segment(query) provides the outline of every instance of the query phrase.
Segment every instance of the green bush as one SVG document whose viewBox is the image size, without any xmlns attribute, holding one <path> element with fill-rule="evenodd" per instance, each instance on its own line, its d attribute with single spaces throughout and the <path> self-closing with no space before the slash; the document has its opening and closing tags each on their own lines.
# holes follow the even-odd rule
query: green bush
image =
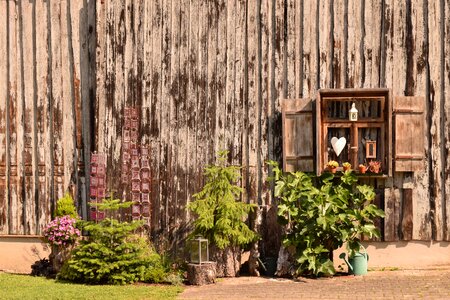
<svg viewBox="0 0 450 300">
<path fill-rule="evenodd" d="M 105 199 L 103 203 L 97 205 L 97 209 L 106 211 L 107 217 L 98 223 L 82 221 L 82 228 L 89 233 L 75 248 L 70 259 L 66 262 L 58 275 L 58 279 L 90 284 L 124 284 L 138 281 L 153 282 L 163 282 L 166 276 L 166 271 L 161 258 L 153 249 L 147 239 L 132 233 L 142 226 L 142 222 L 120 222 L 112 217 L 113 213 L 120 208 L 128 207 L 133 203 L 129 202 L 120 203 L 119 199 L 109 199 Z"/>
<path fill-rule="evenodd" d="M 55 212 L 55 217 L 60 217 L 67 216 L 67 215 L 73 218 L 78 218 L 78 214 L 72 197 L 69 192 L 66 192 L 64 196 L 61 198 L 57 200 Z"/>
<path fill-rule="evenodd" d="M 310 274 L 317 276 L 335 274 L 335 269 L 330 259 L 333 251 L 347 242 L 351 253 L 358 251 L 362 235 L 369 237 L 375 236 L 379 238 L 380 234 L 373 221 L 379 217 L 384 217 L 384 213 L 374 205 L 369 203 L 375 198 L 374 188 L 366 185 L 356 185 L 357 179 L 353 171 L 347 171 L 337 178 L 331 173 L 325 173 L 319 177 L 311 176 L 301 172 L 289 173 L 283 173 L 276 162 L 268 162 L 273 166 L 275 186 L 275 196 L 279 198 L 278 213 L 278 219 L 280 223 L 287 226 L 287 232 L 282 243 L 287 247 L 294 246 L 296 250 L 297 260 L 297 273 L 306 275 Z"/>
<path fill-rule="evenodd" d="M 193 235 L 201 235 L 208 239 L 220 249 L 223 249 L 229 246 L 243 246 L 252 242 L 258 239 L 258 235 L 248 227 L 245 221 L 250 213 L 255 207 L 255 205 L 245 203 L 239 200 L 243 189 L 235 183 L 240 179 L 240 168 L 236 166 L 226 166 L 227 151 L 220 151 L 218 155 L 218 165 L 210 165 L 205 168 L 206 183 L 201 191 L 193 195 L 196 200 L 188 204 L 188 208 L 196 214 L 197 218 L 194 222 L 194 228 Z"/>
</svg>

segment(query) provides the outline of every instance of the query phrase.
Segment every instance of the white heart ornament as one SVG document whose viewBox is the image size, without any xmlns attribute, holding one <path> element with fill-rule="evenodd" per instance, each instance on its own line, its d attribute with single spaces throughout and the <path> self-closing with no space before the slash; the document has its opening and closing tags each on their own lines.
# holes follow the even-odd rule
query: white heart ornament
<svg viewBox="0 0 450 300">
<path fill-rule="evenodd" d="M 331 144 L 333 148 L 333 149 L 337 156 L 339 156 L 342 151 L 346 145 L 346 138 L 344 137 L 339 138 L 339 139 L 336 137 L 332 137 L 331 140 Z"/>
</svg>

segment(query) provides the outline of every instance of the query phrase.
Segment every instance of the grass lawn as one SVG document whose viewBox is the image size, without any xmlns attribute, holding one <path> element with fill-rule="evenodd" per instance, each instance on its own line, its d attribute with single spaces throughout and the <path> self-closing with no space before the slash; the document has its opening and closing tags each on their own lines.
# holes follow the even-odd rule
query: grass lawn
<svg viewBox="0 0 450 300">
<path fill-rule="evenodd" d="M 20 275 L 0 273 L 0 299 L 19 299 L 23 300 L 30 299 L 88 299 L 92 300 L 107 299 L 175 299 L 178 294 L 182 291 L 182 287 L 166 285 L 129 285 L 123 286 L 99 285 L 95 286 L 57 282 L 54 280 L 41 277 L 35 277 L 27 275 Z"/>
</svg>

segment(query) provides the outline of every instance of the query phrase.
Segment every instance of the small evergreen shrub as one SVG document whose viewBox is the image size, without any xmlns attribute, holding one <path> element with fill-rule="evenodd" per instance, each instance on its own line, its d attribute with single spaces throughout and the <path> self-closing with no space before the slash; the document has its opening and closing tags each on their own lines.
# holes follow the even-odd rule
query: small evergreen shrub
<svg viewBox="0 0 450 300">
<path fill-rule="evenodd" d="M 160 282 L 164 281 L 166 274 L 161 258 L 151 246 L 148 240 L 133 233 L 142 226 L 142 222 L 122 222 L 113 218 L 114 212 L 121 208 L 129 207 L 132 203 L 128 202 L 120 203 L 120 199 L 111 199 L 105 199 L 103 203 L 97 205 L 97 209 L 106 212 L 107 217 L 98 223 L 82 221 L 83 230 L 89 233 L 74 249 L 71 257 L 64 265 L 57 278 L 70 281 L 91 284 L 125 284 L 138 281 L 153 282 Z"/>
<path fill-rule="evenodd" d="M 215 165 L 210 165 L 205 168 L 206 183 L 201 191 L 193 195 L 195 201 L 189 203 L 188 208 L 196 214 L 197 218 L 194 222 L 194 227 L 193 236 L 197 235 L 201 235 L 206 238 L 220 249 L 223 249 L 229 246 L 243 246 L 257 240 L 259 236 L 248 227 L 245 221 L 249 214 L 255 207 L 255 205 L 245 203 L 239 200 L 243 189 L 235 183 L 240 179 L 240 168 L 236 166 L 226 166 L 226 158 L 229 151 L 220 151 L 217 159 L 219 164 Z"/>
<path fill-rule="evenodd" d="M 66 192 L 64 196 L 57 201 L 56 206 L 55 213 L 55 217 L 69 216 L 73 218 L 78 218 L 78 214 L 72 197 L 69 192 Z"/>
</svg>

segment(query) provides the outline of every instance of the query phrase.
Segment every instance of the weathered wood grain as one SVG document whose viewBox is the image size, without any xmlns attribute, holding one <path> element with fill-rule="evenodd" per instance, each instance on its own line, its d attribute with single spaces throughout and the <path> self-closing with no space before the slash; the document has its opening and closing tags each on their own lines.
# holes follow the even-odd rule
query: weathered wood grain
<svg viewBox="0 0 450 300">
<path fill-rule="evenodd" d="M 5 0 L 0 3 L 0 53 L 4 53 L 0 58 L 0 234 L 8 234 L 8 220 L 9 216 L 8 212 L 9 186 L 9 181 L 8 177 L 9 169 L 8 163 L 9 159 L 8 143 L 9 137 L 8 131 L 9 127 L 8 122 L 8 80 L 8 51 L 7 47 L 8 43 L 8 4 Z"/>
<path fill-rule="evenodd" d="M 188 194 L 189 188 L 188 184 L 189 174 L 188 162 L 192 158 L 187 156 L 189 152 L 188 135 L 189 128 L 188 125 L 188 109 L 189 67 L 189 39 L 190 9 L 189 5 L 190 1 L 186 0 L 180 1 L 180 10 L 179 14 L 180 20 L 180 30 L 179 77 L 179 101 L 177 107 L 178 142 L 177 147 L 177 164 L 176 169 L 178 180 L 176 189 L 177 195 L 177 212 L 176 225 L 179 232 L 177 238 L 179 240 L 185 240 L 188 232 L 185 227 L 189 220 L 186 207 L 190 200 Z"/>
<path fill-rule="evenodd" d="M 270 90 L 271 86 L 270 77 L 270 48 L 269 46 L 271 41 L 270 28 L 271 20 L 269 19 L 270 13 L 270 1 L 260 1 L 260 25 L 259 30 L 260 32 L 261 46 L 259 50 L 258 62 L 261 78 L 259 90 L 260 96 L 260 108 L 258 118 L 260 125 L 260 134 L 257 141 L 257 147 L 260 153 L 257 171 L 260 171 L 260 181 L 257 183 L 261 185 L 261 205 L 270 205 L 272 202 L 272 198 L 271 187 L 267 179 L 269 175 L 269 171 L 266 162 L 270 159 L 272 150 L 270 148 L 271 143 L 269 140 L 271 139 L 270 126 L 271 121 L 270 114 Z M 298 93 L 302 92 L 300 87 L 302 83 L 301 77 L 297 76 L 298 81 L 297 85 Z M 298 63 L 297 66 L 297 70 L 302 65 Z M 301 59 L 302 55 L 303 54 L 299 53 Z M 300 18 L 295 19 L 299 20 Z"/>
<path fill-rule="evenodd" d="M 9 95 L 10 135 L 9 148 L 10 146 L 10 191 L 9 216 L 10 220 L 9 231 L 10 234 L 20 234 L 24 232 L 23 223 L 23 198 L 24 186 L 22 153 L 23 143 L 23 118 L 21 118 L 23 111 L 22 87 L 20 70 L 21 70 L 20 64 L 21 62 L 19 41 L 20 42 L 19 10 L 18 3 L 10 1 L 8 13 L 9 19 L 9 91 Z"/>
<path fill-rule="evenodd" d="M 444 176 L 445 180 L 444 186 L 445 188 L 445 208 L 446 210 L 445 215 L 446 217 L 444 227 L 444 237 L 446 241 L 450 241 L 450 157 L 449 153 L 450 145 L 450 126 L 449 122 L 450 118 L 450 76 L 448 75 L 442 77 L 444 88 L 444 92 L 445 94 L 443 98 L 445 102 L 443 105 L 445 113 L 445 117 L 443 118 L 445 131 L 445 147 L 443 153 L 443 158 L 445 158 Z M 444 53 L 443 54 L 444 62 L 442 62 L 444 69 L 444 74 L 450 74 L 450 22 L 448 21 L 450 16 L 450 5 L 447 0 L 444 5 L 445 22 L 441 25 L 444 31 L 443 33 L 445 36 L 443 46 Z"/>
<path fill-rule="evenodd" d="M 178 240 L 178 221 L 180 217 L 178 215 L 178 187 L 180 178 L 177 170 L 179 163 L 179 149 L 177 146 L 179 142 L 178 106 L 180 102 L 180 40 L 181 34 L 180 5 L 180 1 L 172 1 L 171 8 L 171 42 L 170 81 L 169 121 L 168 119 L 169 133 L 169 141 L 168 139 L 169 148 L 168 152 L 169 160 L 169 187 L 167 202 L 168 225 L 168 229 L 170 233 L 170 240 L 174 241 Z"/>
<path fill-rule="evenodd" d="M 428 55 L 429 67 L 429 107 L 428 116 L 432 116 L 430 124 L 430 140 L 429 145 L 431 149 L 431 154 L 430 191 L 430 207 L 433 214 L 433 221 L 432 228 L 433 238 L 439 241 L 443 240 L 443 227 L 445 223 L 444 207 L 443 204 L 445 200 L 441 192 L 444 191 L 443 170 L 441 147 L 444 147 L 442 136 L 441 118 L 443 118 L 443 99 L 441 83 L 442 71 L 441 67 L 442 61 L 440 46 L 443 38 L 439 29 L 442 15 L 440 13 L 440 6 L 438 1 L 432 1 L 428 3 L 428 30 L 429 51 Z"/>
<path fill-rule="evenodd" d="M 52 200 L 49 195 L 52 189 L 50 176 L 52 173 L 51 162 L 51 151 L 48 150 L 50 141 L 50 119 L 48 80 L 48 72 L 49 50 L 48 46 L 49 38 L 47 6 L 44 2 L 38 1 L 35 5 L 35 14 L 34 18 L 35 34 L 36 86 L 36 136 L 37 140 L 35 144 L 37 148 L 33 150 L 37 152 L 38 184 L 37 192 L 38 202 L 37 213 L 38 234 L 42 231 L 43 227 L 51 218 L 51 206 Z"/>
<path fill-rule="evenodd" d="M 50 6 L 51 38 L 50 42 L 51 52 L 51 73 L 52 82 L 51 89 L 52 105 L 51 114 L 53 149 L 53 154 L 52 161 L 53 165 L 54 187 L 54 201 L 62 197 L 64 190 L 64 184 L 67 183 L 66 173 L 67 169 L 64 163 L 64 150 L 65 142 L 63 137 L 64 133 L 64 106 L 63 89 L 62 36 L 63 31 L 62 27 L 66 26 L 66 23 L 61 22 L 62 18 L 61 11 L 67 7 L 62 6 L 62 2 L 51 2 Z M 69 136 L 72 136 L 72 132 L 68 132 Z"/>
<path fill-rule="evenodd" d="M 186 157 L 187 164 L 186 169 L 188 173 L 186 181 L 187 187 L 186 191 L 188 203 L 193 200 L 191 196 L 197 192 L 197 181 L 196 176 L 198 175 L 197 160 L 197 140 L 196 131 L 197 125 L 196 112 L 198 100 L 198 96 L 197 91 L 198 87 L 197 83 L 199 78 L 198 63 L 199 58 L 198 54 L 199 36 L 199 23 L 197 22 L 199 17 L 198 2 L 192 1 L 189 6 L 189 22 L 188 63 L 188 79 L 186 111 L 187 115 L 187 135 L 186 142 L 187 146 Z M 187 220 L 191 217 L 188 209 L 186 214 Z"/>
<path fill-rule="evenodd" d="M 160 233 L 161 227 L 160 223 L 161 219 L 160 207 L 162 204 L 160 194 L 161 187 L 160 180 L 160 165 L 161 151 L 159 141 L 159 136 L 161 124 L 161 109 L 160 102 L 162 101 L 161 96 L 162 79 L 161 72 L 162 50 L 162 13 L 161 9 L 162 5 L 162 1 L 152 1 L 151 14 L 150 20 L 152 20 L 152 65 L 151 73 L 152 78 L 151 83 L 151 132 L 150 136 L 151 146 L 151 154 L 152 158 L 151 162 L 152 180 L 152 187 L 151 194 L 153 206 L 152 207 L 152 234 Z"/>
<path fill-rule="evenodd" d="M 427 70 L 426 66 L 427 46 L 425 45 L 424 10 L 423 2 L 411 1 L 411 11 L 407 15 L 407 20 L 411 23 L 408 36 L 411 44 L 412 41 L 414 51 L 409 51 L 407 56 L 409 64 L 406 65 L 409 68 L 408 73 L 412 73 L 407 83 L 408 89 L 408 95 L 415 96 L 426 96 L 426 78 Z M 418 240 L 431 240 L 431 224 L 429 216 L 430 211 L 429 190 L 429 179 L 428 172 L 416 172 L 410 177 L 414 184 L 413 190 L 413 206 L 414 210 L 413 225 L 413 239 Z M 429 135 L 424 133 L 424 141 L 425 159 L 429 156 L 430 150 L 427 148 Z M 424 160 L 425 165 L 424 170 L 428 169 L 429 159 Z M 423 106 L 427 107 L 426 102 Z M 425 102 L 427 97 L 424 97 Z M 427 128 L 425 121 L 424 125 Z"/>
<path fill-rule="evenodd" d="M 333 47 L 332 43 L 333 33 L 332 35 L 331 25 L 332 17 L 330 9 L 332 1 L 328 0 L 324 1 L 320 1 L 318 13 L 320 15 L 319 22 L 319 46 L 319 84 L 320 88 L 332 88 L 332 51 Z"/>
<path fill-rule="evenodd" d="M 259 181 L 257 169 L 259 150 L 257 147 L 257 140 L 259 139 L 260 127 L 259 113 L 261 100 L 258 88 L 259 84 L 258 51 L 260 47 L 258 33 L 258 24 L 259 18 L 257 14 L 258 8 L 257 0 L 247 1 L 247 18 L 246 22 L 247 26 L 247 58 L 246 62 L 248 75 L 247 80 L 247 101 L 245 101 L 244 110 L 246 111 L 244 116 L 246 129 L 244 129 L 244 148 L 243 163 L 245 176 L 247 176 L 245 185 L 248 202 L 260 204 L 260 191 L 257 184 Z"/>
<path fill-rule="evenodd" d="M 332 88 L 345 88 L 346 67 L 346 63 L 347 37 L 345 30 L 347 26 L 347 21 L 346 17 L 347 13 L 345 3 L 346 5 L 346 1 L 333 1 L 333 58 L 332 67 L 333 71 L 332 78 Z"/>
<path fill-rule="evenodd" d="M 36 183 L 34 175 L 36 174 L 36 163 L 33 149 L 35 136 L 34 133 L 35 126 L 34 117 L 35 110 L 34 105 L 35 96 L 34 75 L 34 59 L 33 59 L 35 52 L 33 48 L 33 3 L 27 2 L 19 2 L 20 13 L 19 21 L 20 27 L 20 47 L 22 87 L 23 121 L 23 153 L 24 183 L 23 216 L 24 234 L 35 234 L 37 222 L 36 217 L 36 196 L 34 192 L 36 189 Z"/>
</svg>

